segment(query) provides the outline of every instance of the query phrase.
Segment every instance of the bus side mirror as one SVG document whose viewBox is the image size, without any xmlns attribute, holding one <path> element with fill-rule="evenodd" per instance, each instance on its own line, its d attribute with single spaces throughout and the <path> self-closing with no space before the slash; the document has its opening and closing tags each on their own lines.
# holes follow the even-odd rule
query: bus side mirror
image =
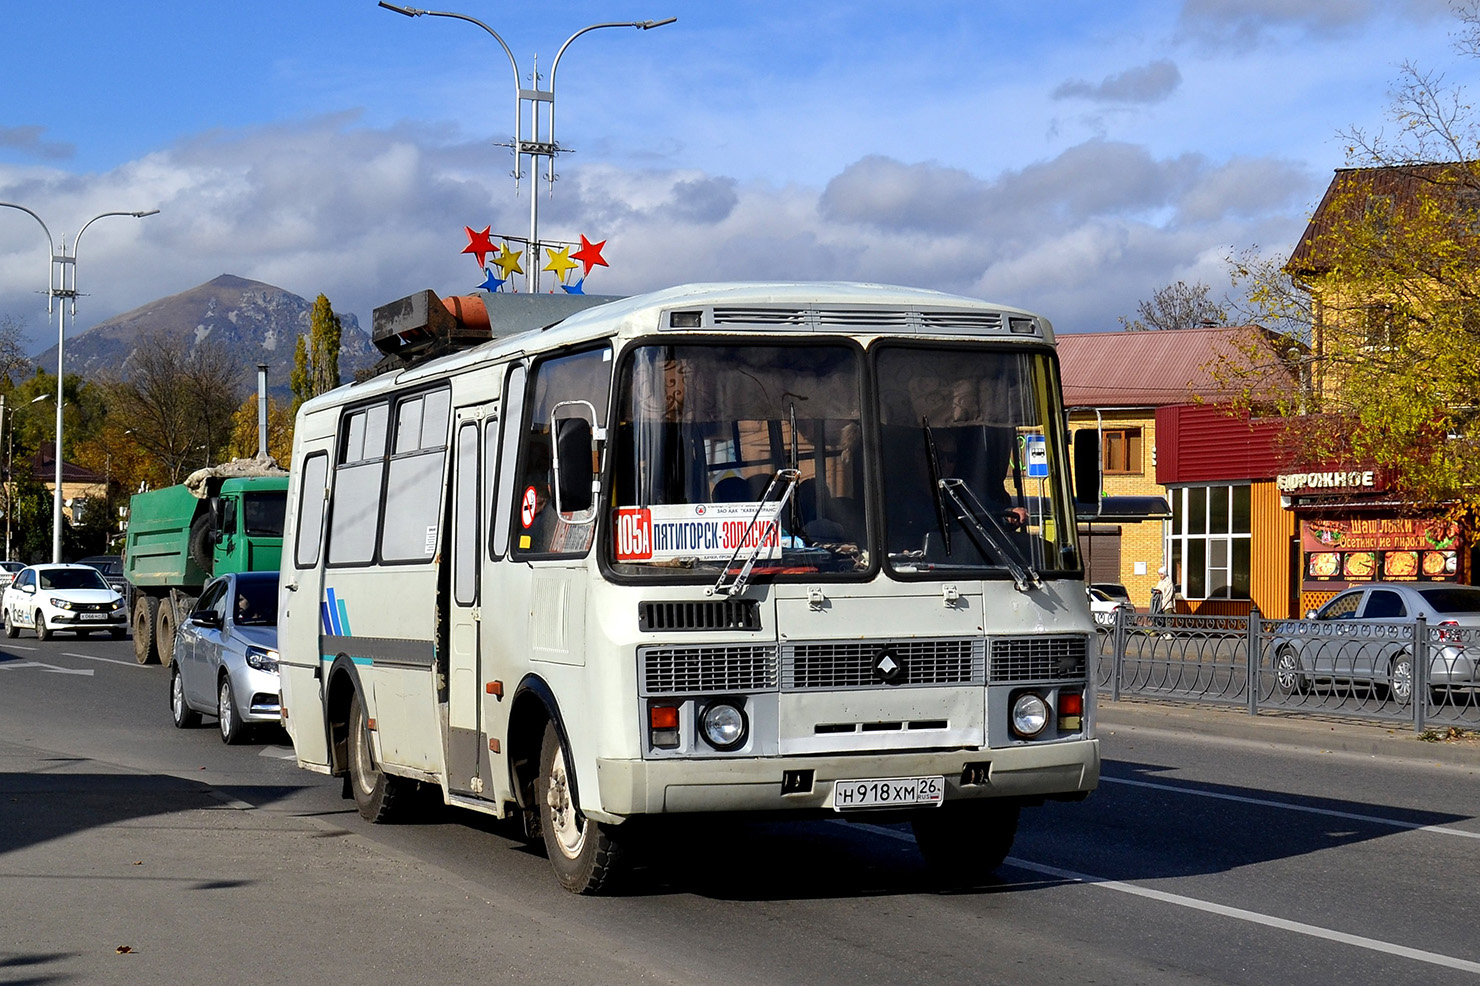
<svg viewBox="0 0 1480 986">
<path fill-rule="evenodd" d="M 593 433 L 591 424 L 583 418 L 573 417 L 555 421 L 555 436 L 554 459 L 556 510 L 563 517 L 573 514 L 582 514 L 592 510 L 594 500 L 592 490 L 594 475 L 592 464 Z M 585 518 L 569 518 L 574 522 Z"/>
<path fill-rule="evenodd" d="M 1101 497 L 1102 486 L 1099 430 L 1091 428 L 1081 428 L 1073 434 L 1073 460 L 1074 498 L 1077 503 L 1098 505 Z"/>
</svg>

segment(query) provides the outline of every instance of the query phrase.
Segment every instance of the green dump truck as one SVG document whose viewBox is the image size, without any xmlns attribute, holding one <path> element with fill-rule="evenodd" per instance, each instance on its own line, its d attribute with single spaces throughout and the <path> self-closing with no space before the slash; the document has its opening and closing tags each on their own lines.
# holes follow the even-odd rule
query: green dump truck
<svg viewBox="0 0 1480 986">
<path fill-rule="evenodd" d="M 136 659 L 142 664 L 156 660 L 167 666 L 172 660 L 176 628 L 193 607 L 205 583 L 218 574 L 279 569 L 288 478 L 283 470 L 244 459 L 225 466 L 202 470 L 191 475 L 184 484 L 136 494 L 131 498 L 124 552 L 124 575 L 130 585 L 131 621 Z"/>
</svg>

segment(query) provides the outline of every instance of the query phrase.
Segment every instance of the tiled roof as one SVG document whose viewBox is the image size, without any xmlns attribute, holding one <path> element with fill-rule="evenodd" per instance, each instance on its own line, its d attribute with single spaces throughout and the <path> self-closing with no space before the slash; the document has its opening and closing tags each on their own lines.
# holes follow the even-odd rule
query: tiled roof
<svg viewBox="0 0 1480 986">
<path fill-rule="evenodd" d="M 1257 326 L 1218 327 L 1209 328 L 1062 334 L 1055 336 L 1061 363 L 1065 403 L 1070 407 L 1150 407 L 1231 400 L 1242 391 L 1216 380 L 1212 371 L 1225 357 L 1250 366 L 1247 350 L 1252 343 L 1268 353 L 1268 364 L 1278 364 L 1266 332 Z M 1293 391 L 1295 378 L 1284 369 L 1270 371 L 1255 392 L 1270 400 Z"/>
<path fill-rule="evenodd" d="M 55 481 L 55 442 L 44 441 L 39 443 L 39 447 L 33 458 L 34 477 L 37 481 L 49 484 Z M 101 484 L 104 480 L 103 476 L 81 466 L 64 459 L 62 464 L 63 476 L 63 483 L 94 483 Z"/>
</svg>

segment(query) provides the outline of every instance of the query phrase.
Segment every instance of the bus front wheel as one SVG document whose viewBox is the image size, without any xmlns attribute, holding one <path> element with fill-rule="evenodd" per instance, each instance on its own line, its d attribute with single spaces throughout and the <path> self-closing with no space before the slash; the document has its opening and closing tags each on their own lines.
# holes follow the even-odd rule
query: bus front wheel
<svg viewBox="0 0 1480 986">
<path fill-rule="evenodd" d="M 350 701 L 348 732 L 348 769 L 351 791 L 360 814 L 373 823 L 392 821 L 399 814 L 413 782 L 386 774 L 374 758 L 368 722 L 359 693 L 355 692 Z"/>
<path fill-rule="evenodd" d="M 535 785 L 535 796 L 541 833 L 548 857 L 562 886 L 576 894 L 598 895 L 609 889 L 621 868 L 623 853 L 611 827 L 584 817 L 575 801 L 570 784 L 567 755 L 553 721 L 546 726 L 541 747 L 540 768 Z"/>
<path fill-rule="evenodd" d="M 946 804 L 917 811 L 912 819 L 912 827 L 918 847 L 928 867 L 937 874 L 962 885 L 977 885 L 989 878 L 1006 859 L 1015 838 L 1020 810 L 1018 805 L 987 800 L 973 800 Z"/>
</svg>

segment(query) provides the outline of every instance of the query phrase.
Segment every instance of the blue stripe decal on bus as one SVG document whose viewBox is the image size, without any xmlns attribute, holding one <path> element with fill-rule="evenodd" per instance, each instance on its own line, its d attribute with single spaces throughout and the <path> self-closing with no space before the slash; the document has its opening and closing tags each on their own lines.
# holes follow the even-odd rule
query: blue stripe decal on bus
<svg viewBox="0 0 1480 986">
<path fill-rule="evenodd" d="M 333 628 L 329 613 L 328 602 L 321 602 L 320 606 L 321 614 L 321 630 L 324 635 L 333 635 Z"/>
<path fill-rule="evenodd" d="M 343 635 L 340 629 L 338 603 L 334 589 L 326 586 L 326 594 L 328 613 L 330 624 L 330 632 L 337 637 Z"/>
<path fill-rule="evenodd" d="M 339 633 L 344 636 L 353 636 L 348 618 L 346 604 L 342 599 L 337 601 L 338 608 L 339 624 L 340 628 Z"/>
</svg>

